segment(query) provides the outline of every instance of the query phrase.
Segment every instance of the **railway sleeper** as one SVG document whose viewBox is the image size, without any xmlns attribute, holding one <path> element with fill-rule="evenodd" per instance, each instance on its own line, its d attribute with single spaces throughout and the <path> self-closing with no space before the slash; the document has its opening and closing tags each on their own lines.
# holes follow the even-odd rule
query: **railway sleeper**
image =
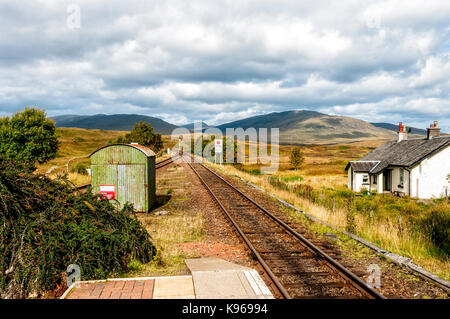
<svg viewBox="0 0 450 319">
<path fill-rule="evenodd" d="M 281 232 L 276 231 L 272 232 L 259 232 L 254 230 L 250 230 L 240 229 L 247 235 L 272 235 L 281 234 L 285 234 L 284 230 L 283 232 L 279 231 Z"/>
<path fill-rule="evenodd" d="M 313 255 L 305 255 L 295 256 L 284 254 L 279 254 L 274 256 L 268 255 L 263 257 L 266 259 L 271 260 L 282 260 L 284 261 L 288 259 L 316 259 L 317 257 Z"/>
<path fill-rule="evenodd" d="M 308 284 L 302 283 L 297 283 L 299 282 L 293 283 L 284 283 L 284 287 L 285 286 L 289 288 L 302 288 L 306 287 L 309 288 L 321 288 L 325 287 L 328 288 L 343 288 L 348 286 L 348 284 L 343 282 L 337 282 L 330 282 L 310 283 L 306 283 Z"/>
<path fill-rule="evenodd" d="M 322 276 L 326 277 L 330 276 L 330 273 L 325 271 L 301 271 L 289 269 L 278 269 L 275 271 L 277 275 L 291 275 L 310 276 Z"/>
<path fill-rule="evenodd" d="M 284 254 L 280 256 L 298 257 L 300 256 L 298 255 L 291 255 L 294 254 L 303 254 L 307 251 L 305 250 L 292 250 L 294 251 L 289 251 L 288 254 Z M 263 254 L 278 254 L 281 252 L 278 250 L 264 250 L 262 249 L 258 251 L 260 252 L 258 253 Z"/>
</svg>

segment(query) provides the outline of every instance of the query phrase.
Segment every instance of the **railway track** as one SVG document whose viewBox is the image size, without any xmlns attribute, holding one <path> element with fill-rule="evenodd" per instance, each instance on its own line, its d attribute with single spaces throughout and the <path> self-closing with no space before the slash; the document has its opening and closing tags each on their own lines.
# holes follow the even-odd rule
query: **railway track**
<svg viewBox="0 0 450 319">
<path fill-rule="evenodd" d="M 385 299 L 385 297 L 370 287 L 353 273 L 301 234 L 240 191 L 215 172 L 200 163 L 192 163 L 187 162 L 233 225 L 251 251 L 253 256 L 257 259 L 263 274 L 269 281 L 269 285 L 277 297 L 286 298 L 335 298 L 339 299 L 356 298 Z"/>
<path fill-rule="evenodd" d="M 177 156 L 174 158 L 170 157 L 166 159 L 155 163 L 155 169 L 158 169 L 166 166 L 171 164 L 172 163 L 177 159 L 180 157 L 178 156 Z"/>
</svg>

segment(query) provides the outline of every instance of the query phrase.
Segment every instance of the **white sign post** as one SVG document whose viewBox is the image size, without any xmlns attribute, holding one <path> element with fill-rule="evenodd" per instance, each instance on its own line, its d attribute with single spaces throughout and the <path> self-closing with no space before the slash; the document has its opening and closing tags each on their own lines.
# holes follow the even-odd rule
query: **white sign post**
<svg viewBox="0 0 450 319">
<path fill-rule="evenodd" d="M 215 163 L 219 162 L 221 165 L 222 161 L 223 145 L 223 143 L 222 139 L 215 139 L 214 144 L 215 142 Z M 219 158 L 219 161 L 217 161 L 217 158 Z"/>
</svg>

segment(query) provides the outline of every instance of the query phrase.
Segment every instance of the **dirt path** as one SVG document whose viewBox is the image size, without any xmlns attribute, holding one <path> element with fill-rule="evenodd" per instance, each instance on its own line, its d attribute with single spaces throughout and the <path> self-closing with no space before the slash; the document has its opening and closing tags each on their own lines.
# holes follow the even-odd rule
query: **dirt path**
<svg viewBox="0 0 450 319">
<path fill-rule="evenodd" d="M 69 165 L 71 161 L 79 158 L 83 158 L 87 157 L 86 155 L 84 156 L 78 156 L 70 158 L 65 165 L 57 166 L 53 166 L 48 169 L 45 174 L 46 175 L 50 174 L 56 169 L 64 167 L 66 168 L 66 171 L 68 174 L 69 170 Z"/>
</svg>

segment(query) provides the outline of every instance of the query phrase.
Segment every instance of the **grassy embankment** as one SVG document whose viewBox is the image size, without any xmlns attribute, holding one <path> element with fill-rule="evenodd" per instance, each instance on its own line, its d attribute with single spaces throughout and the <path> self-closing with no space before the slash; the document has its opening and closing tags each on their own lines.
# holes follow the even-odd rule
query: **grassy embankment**
<svg viewBox="0 0 450 319">
<path fill-rule="evenodd" d="M 446 200 L 419 201 L 409 198 L 399 198 L 389 195 L 373 195 L 356 197 L 346 188 L 347 176 L 343 168 L 349 160 L 359 159 L 374 148 L 380 145 L 383 141 L 372 141 L 338 145 L 301 147 L 306 161 L 298 171 L 289 169 L 289 153 L 293 147 L 281 145 L 279 171 L 270 177 L 259 174 L 260 164 L 251 164 L 236 166 L 227 165 L 221 166 L 213 165 L 226 174 L 240 176 L 280 198 L 284 199 L 299 208 L 331 224 L 345 229 L 352 228 L 356 234 L 386 249 L 411 258 L 422 267 L 445 278 L 450 280 L 449 237 L 445 228 L 450 218 L 450 205 Z M 352 201 L 349 210 L 348 202 L 351 197 Z"/>
</svg>

